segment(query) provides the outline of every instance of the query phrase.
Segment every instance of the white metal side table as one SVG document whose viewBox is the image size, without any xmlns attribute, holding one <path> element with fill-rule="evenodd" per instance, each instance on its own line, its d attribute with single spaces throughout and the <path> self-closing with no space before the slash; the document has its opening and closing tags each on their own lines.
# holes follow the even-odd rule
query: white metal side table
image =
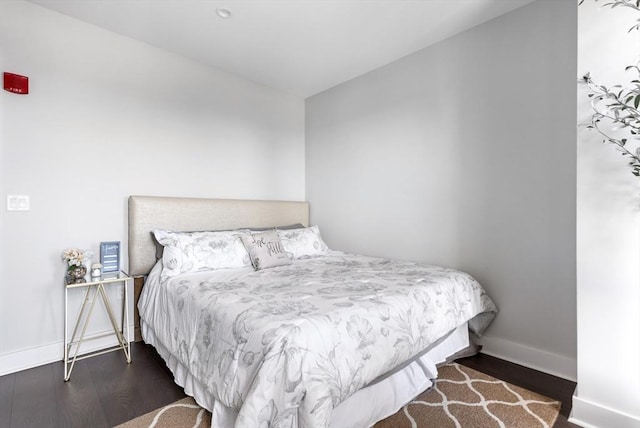
<svg viewBox="0 0 640 428">
<path fill-rule="evenodd" d="M 122 349 L 124 353 L 127 363 L 131 363 L 130 345 L 128 340 L 129 336 L 129 326 L 127 304 L 128 284 L 133 278 L 123 272 L 114 273 L 92 278 L 88 275 L 84 278 L 76 280 L 65 278 L 65 286 L 64 367 L 64 382 L 68 381 L 76 361 L 94 356 Z M 113 331 L 85 338 L 86 331 L 98 297 L 102 300 L 112 326 Z M 70 340 L 68 336 L 68 290 L 82 287 L 86 288 L 81 307 L 76 320 Z M 105 286 L 116 285 L 122 283 L 124 293 L 123 297 L 121 326 L 119 327 L 113 312 L 111 303 L 105 290 Z M 79 354 L 82 343 L 111 335 L 115 335 L 118 341 L 117 345 L 84 354 Z"/>
</svg>

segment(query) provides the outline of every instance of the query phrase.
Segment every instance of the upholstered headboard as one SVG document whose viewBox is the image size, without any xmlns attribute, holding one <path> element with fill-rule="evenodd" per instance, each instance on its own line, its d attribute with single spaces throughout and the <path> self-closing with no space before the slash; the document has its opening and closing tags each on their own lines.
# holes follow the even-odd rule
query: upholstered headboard
<svg viewBox="0 0 640 428">
<path fill-rule="evenodd" d="M 226 230 L 247 227 L 273 227 L 299 223 L 309 226 L 309 206 L 308 202 L 216 199 L 184 198 L 144 196 L 130 196 L 128 204 L 129 236 L 129 274 L 133 276 L 147 275 L 156 261 L 156 248 L 151 233 L 152 229 L 165 229 L 179 231 L 217 230 Z"/>
</svg>

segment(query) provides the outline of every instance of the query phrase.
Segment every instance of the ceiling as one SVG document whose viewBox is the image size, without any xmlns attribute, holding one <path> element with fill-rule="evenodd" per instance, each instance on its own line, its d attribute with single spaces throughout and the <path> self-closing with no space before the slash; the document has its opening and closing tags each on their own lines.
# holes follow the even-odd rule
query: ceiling
<svg viewBox="0 0 640 428">
<path fill-rule="evenodd" d="M 285 91 L 305 98 L 400 58 L 488 20 L 523 6 L 534 0 L 28 0 L 34 3 L 106 29 L 276 89 Z M 216 12 L 217 8 L 226 8 L 233 14 L 230 19 L 221 19 Z"/>
</svg>

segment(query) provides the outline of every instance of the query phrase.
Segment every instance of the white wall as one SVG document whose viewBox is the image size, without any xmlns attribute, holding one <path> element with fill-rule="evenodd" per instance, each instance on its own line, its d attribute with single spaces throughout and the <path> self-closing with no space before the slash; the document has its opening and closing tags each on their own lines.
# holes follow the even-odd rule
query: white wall
<svg viewBox="0 0 640 428">
<path fill-rule="evenodd" d="M 627 428 L 640 426 L 640 196 L 640 180 L 631 174 L 626 161 L 613 147 L 604 144 L 597 134 L 580 126 L 578 130 L 577 199 L 577 293 L 578 319 L 578 389 L 574 396 L 572 418 L 583 426 Z M 610 85 L 629 82 L 634 74 L 624 72 L 625 66 L 637 63 L 640 58 L 640 32 L 627 33 L 639 14 L 627 8 L 601 8 L 602 2 L 587 1 L 577 9 L 579 13 L 578 76 L 590 72 L 599 84 Z M 589 123 L 592 111 L 589 104 L 586 85 L 579 85 L 578 98 L 578 124 Z"/>
<path fill-rule="evenodd" d="M 25 97 L 0 91 L 0 187 L 3 207 L 0 211 L 0 374 L 63 358 L 63 276 L 66 269 L 59 255 L 67 247 L 91 248 L 98 253 L 99 241 L 120 240 L 126 250 L 127 196 L 133 194 L 299 200 L 304 199 L 304 101 L 252 83 L 19 0 L 1 0 L 0 5 L 0 70 L 30 76 L 31 93 Z M 4 202 L 7 194 L 25 194 L 31 196 L 31 212 L 5 212 Z M 94 332 L 107 328 L 105 316 L 89 331 Z M 75 292 L 74 303 L 80 298 Z"/>
<path fill-rule="evenodd" d="M 575 288 L 575 187 L 576 5 L 574 0 L 536 2 L 310 98 L 306 102 L 306 194 L 312 208 L 312 222 L 320 224 L 328 245 L 337 249 L 401 259 L 413 259 L 460 268 L 476 276 L 496 302 L 501 311 L 485 338 L 485 352 L 575 379 L 576 355 Z"/>
</svg>

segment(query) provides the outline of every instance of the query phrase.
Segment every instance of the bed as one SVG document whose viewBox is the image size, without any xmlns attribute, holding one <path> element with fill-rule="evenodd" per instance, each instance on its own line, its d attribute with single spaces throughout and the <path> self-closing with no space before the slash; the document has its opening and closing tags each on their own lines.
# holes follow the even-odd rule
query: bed
<svg viewBox="0 0 640 428">
<path fill-rule="evenodd" d="M 394 261 L 338 252 L 325 247 L 317 228 L 309 227 L 309 204 L 302 202 L 228 200 L 131 196 L 129 200 L 129 268 L 131 275 L 147 277 L 138 305 L 143 340 L 155 347 L 173 373 L 175 381 L 203 407 L 212 412 L 212 427 L 367 427 L 392 414 L 433 383 L 438 364 L 471 348 L 470 335 L 482 335 L 498 310 L 474 278 L 456 270 L 410 262 Z M 216 239 L 226 239 L 240 228 L 244 237 L 275 235 L 287 252 L 287 261 L 254 271 L 253 263 L 221 269 L 177 269 L 166 252 L 179 239 L 201 239 L 200 231 L 231 231 L 215 233 Z M 160 253 L 151 231 L 165 244 L 165 255 L 158 260 Z M 276 233 L 243 230 L 280 228 Z M 192 264 L 191 256 L 179 255 Z M 283 226 L 298 224 L 288 231 Z M 177 266 L 186 266 L 181 258 Z"/>
</svg>

